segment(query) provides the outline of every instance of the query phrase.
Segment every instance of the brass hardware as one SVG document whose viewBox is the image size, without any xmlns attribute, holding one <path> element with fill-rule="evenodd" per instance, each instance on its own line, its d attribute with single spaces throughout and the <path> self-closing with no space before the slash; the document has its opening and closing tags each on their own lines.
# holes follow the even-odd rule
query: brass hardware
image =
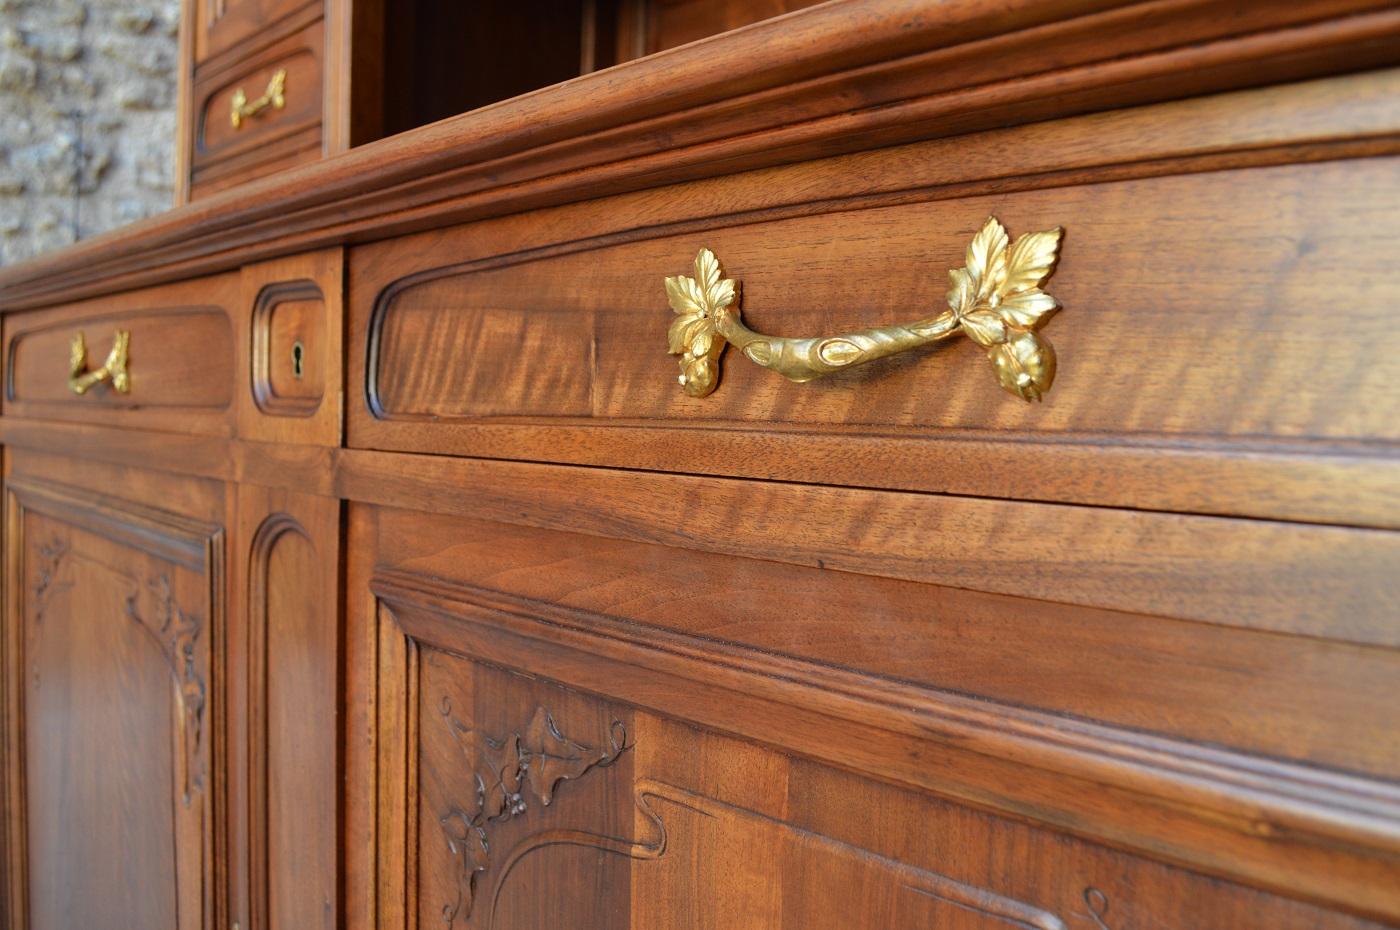
<svg viewBox="0 0 1400 930">
<path fill-rule="evenodd" d="M 73 394 L 82 395 L 98 384 L 109 381 L 118 393 L 130 393 L 130 381 L 127 368 L 130 335 L 128 331 L 118 330 L 115 334 L 112 347 L 102 367 L 92 371 L 86 371 L 88 362 L 85 338 L 81 332 L 74 336 L 70 345 L 70 363 L 68 385 Z"/>
<path fill-rule="evenodd" d="M 677 315 L 669 330 L 669 353 L 681 356 L 679 382 L 688 396 L 705 397 L 717 387 L 720 359 L 726 342 L 732 344 L 753 362 L 800 383 L 856 365 L 945 339 L 962 332 L 986 349 L 998 381 L 1005 390 L 1028 401 L 1039 400 L 1052 384 L 1056 361 L 1052 346 L 1037 330 L 1060 305 L 1038 287 L 1053 269 L 1063 229 L 1024 234 L 1011 244 L 1001 223 L 990 216 L 967 248 L 965 267 L 950 271 L 949 310 L 921 320 L 830 337 L 796 338 L 766 336 L 746 328 L 740 320 L 737 283 L 723 277 L 718 260 L 709 249 L 702 249 L 695 260 L 696 277 L 678 276 L 664 279 L 669 302 Z"/>
<path fill-rule="evenodd" d="M 285 107 L 285 83 L 287 75 L 286 69 L 279 69 L 271 78 L 262 96 L 250 102 L 242 88 L 236 90 L 232 99 L 230 121 L 233 129 L 239 129 L 245 119 L 256 116 L 268 108 L 281 109 Z"/>
</svg>

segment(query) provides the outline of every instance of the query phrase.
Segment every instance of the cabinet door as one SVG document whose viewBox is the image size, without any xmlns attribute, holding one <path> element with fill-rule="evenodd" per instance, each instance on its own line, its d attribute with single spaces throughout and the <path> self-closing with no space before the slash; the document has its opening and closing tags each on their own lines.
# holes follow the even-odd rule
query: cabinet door
<svg viewBox="0 0 1400 930">
<path fill-rule="evenodd" d="M 219 564 L 223 537 L 220 528 L 138 504 L 31 477 L 11 477 L 7 482 L 7 581 L 5 651 L 7 838 L 10 926 L 39 930 L 67 930 L 80 927 L 192 930 L 213 927 L 214 640 L 221 635 Z M 172 478 L 169 498 L 184 500 Z"/>
<path fill-rule="evenodd" d="M 1192 870 L 1106 840 L 1103 828 L 1086 821 L 1067 830 L 1053 806 L 1079 793 L 1109 816 L 1130 790 L 1105 783 L 1120 776 L 1101 763 L 1126 737 L 1096 726 L 1093 772 L 983 743 L 961 759 L 971 728 L 940 737 L 954 716 L 987 713 L 986 732 L 1062 736 L 1075 722 L 837 666 L 838 661 L 898 661 L 926 645 L 972 657 L 936 586 L 890 585 L 870 576 L 730 557 L 654 543 L 351 503 L 348 524 L 347 673 L 349 832 L 372 841 L 347 844 L 347 867 L 362 880 L 347 881 L 347 927 L 448 930 L 1096 930 L 1155 927 L 1377 930 L 1392 918 L 1369 921 L 1298 893 Z M 1355 857 L 1316 865 L 1332 881 L 1388 889 L 1394 860 Z M 1164 804 L 1156 816 L 1183 844 L 1219 823 Z M 1147 830 L 1153 798 L 1140 790 L 1126 816 Z M 959 597 L 954 608 L 994 631 L 995 615 Z M 554 502 L 540 494 L 537 509 L 498 512 L 537 520 Z M 821 666 L 797 654 L 827 647 L 841 651 Z M 1294 860 L 1312 854 L 1293 842 L 1279 853 Z M 357 745 L 366 728 L 373 732 L 372 758 Z M 1038 779 L 1030 802 L 1011 794 Z M 1179 742 L 1172 759 L 1192 758 Z"/>
</svg>

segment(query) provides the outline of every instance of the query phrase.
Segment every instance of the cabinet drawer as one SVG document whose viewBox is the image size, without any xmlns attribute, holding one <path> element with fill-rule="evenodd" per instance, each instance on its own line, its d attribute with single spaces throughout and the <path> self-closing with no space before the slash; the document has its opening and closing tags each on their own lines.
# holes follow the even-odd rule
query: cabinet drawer
<svg viewBox="0 0 1400 930">
<path fill-rule="evenodd" d="M 234 338 L 229 309 L 238 305 L 239 277 L 237 273 L 93 300 L 65 307 L 8 316 L 4 320 L 6 359 L 6 415 L 124 425 L 221 435 L 229 434 L 234 385 Z M 125 358 L 112 358 L 119 339 L 125 341 Z M 86 352 L 74 350 L 80 336 Z"/>
<path fill-rule="evenodd" d="M 1224 513 L 1256 499 L 1236 478 L 1285 503 L 1256 513 L 1293 518 L 1370 520 L 1361 510 L 1323 508 L 1317 488 L 1262 477 L 1262 451 L 1293 463 L 1360 444 L 1400 442 L 1400 335 L 1385 304 L 1400 232 L 1395 157 L 1302 162 L 1285 146 L 1315 112 L 1341 153 L 1352 137 L 1395 126 L 1398 113 L 1384 99 L 1400 82 L 1390 74 L 1222 97 L 908 146 L 633 194 L 363 246 L 351 254 L 352 316 L 367 403 L 350 409 L 350 444 L 359 446 Z M 710 249 L 739 289 L 743 323 L 762 334 L 821 338 L 926 320 L 947 312 L 949 270 L 969 266 L 968 246 L 990 215 L 1004 223 L 1011 236 L 1062 227 L 1059 260 L 1043 287 L 1062 306 L 1035 331 L 1058 353 L 1057 373 L 1038 404 L 1002 390 L 987 348 L 963 335 L 797 384 L 754 364 L 732 345 L 717 360 L 719 384 L 709 396 L 688 396 L 668 340 L 667 276 L 690 275 L 699 249 Z M 1192 159 L 1261 137 L 1285 147 L 1219 162 L 1140 163 L 1145 157 Z M 1391 526 L 1399 514 L 1393 463 L 1373 458 L 1366 467 L 1390 471 L 1373 483 Z"/>
<path fill-rule="evenodd" d="M 196 29 L 194 55 L 197 64 L 217 55 L 237 45 L 256 41 L 261 36 L 276 28 L 292 15 L 309 10 L 319 13 L 323 7 L 320 0 L 239 0 L 210 0 L 191 4 Z"/>
<path fill-rule="evenodd" d="M 197 70 L 193 91 L 194 123 L 191 188 L 194 196 L 211 193 L 289 166 L 317 159 L 322 155 L 322 90 L 323 24 L 319 20 L 235 63 Z"/>
</svg>

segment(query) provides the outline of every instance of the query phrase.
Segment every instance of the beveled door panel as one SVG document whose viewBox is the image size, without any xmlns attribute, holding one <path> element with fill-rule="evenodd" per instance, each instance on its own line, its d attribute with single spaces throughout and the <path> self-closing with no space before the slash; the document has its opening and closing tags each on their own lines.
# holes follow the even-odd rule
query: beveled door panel
<svg viewBox="0 0 1400 930">
<path fill-rule="evenodd" d="M 381 639 L 379 809 L 380 927 L 533 930 L 564 926 L 580 930 L 924 930 L 1060 930 L 1109 926 L 1369 927 L 1378 926 L 900 789 L 544 679 L 456 654 L 472 637 L 453 635 L 451 618 L 401 602 L 379 608 Z"/>
<path fill-rule="evenodd" d="M 348 833 L 366 838 L 363 855 L 347 848 L 348 869 L 377 877 L 346 913 L 351 926 L 609 930 L 831 930 L 1178 927 L 1375 928 L 1360 913 L 1388 917 L 1392 900 L 1280 880 L 1302 858 L 1376 880 L 1394 869 L 1379 845 L 1362 854 L 1358 836 L 1338 838 L 1350 851 L 1294 833 L 1285 862 L 1257 849 L 1258 823 L 1281 831 L 1293 785 L 1307 778 L 1316 803 L 1333 787 L 1379 806 L 1384 785 L 1246 755 L 946 692 L 911 681 L 914 668 L 948 678 L 908 645 L 925 636 L 934 652 L 970 660 L 980 648 L 968 640 L 1005 641 L 998 632 L 941 630 L 936 608 L 906 626 L 904 674 L 843 673 L 846 637 L 892 636 L 902 592 L 870 585 L 863 600 L 841 601 L 838 629 L 797 592 L 855 576 L 798 579 L 760 562 L 707 566 L 667 546 L 622 547 L 617 541 L 522 531 L 508 525 L 352 505 L 349 526 L 349 734 L 372 733 L 363 770 L 349 765 Z M 1020 668 L 1022 692 L 1068 695 L 1064 674 L 1042 679 L 1028 661 Z M 1204 814 L 1198 777 L 1233 799 Z M 908 600 L 930 605 L 946 593 L 926 585 Z M 831 649 L 820 665 L 779 654 Z M 771 584 L 792 599 L 786 612 L 764 593 Z M 1249 825 L 1230 822 L 1241 808 L 1255 811 Z M 1239 789 L 1246 772 L 1254 779 L 1247 802 Z M 683 570 L 685 584 L 672 587 L 667 572 Z"/>
<path fill-rule="evenodd" d="M 232 612 L 247 628 L 237 647 L 230 650 L 230 678 L 236 680 L 233 717 L 241 759 L 230 767 L 234 847 L 247 853 L 231 856 L 235 877 L 230 914 L 246 930 L 333 930 L 337 925 L 338 801 L 341 766 L 338 751 L 339 501 L 249 486 L 239 486 L 235 545 L 241 557 L 232 582 Z"/>
<path fill-rule="evenodd" d="M 184 518 L 30 478 L 9 481 L 7 643 L 8 781 L 11 876 L 15 925 L 37 930 L 95 927 L 189 930 L 214 927 L 214 641 L 220 634 L 218 561 L 222 531 Z"/>
</svg>

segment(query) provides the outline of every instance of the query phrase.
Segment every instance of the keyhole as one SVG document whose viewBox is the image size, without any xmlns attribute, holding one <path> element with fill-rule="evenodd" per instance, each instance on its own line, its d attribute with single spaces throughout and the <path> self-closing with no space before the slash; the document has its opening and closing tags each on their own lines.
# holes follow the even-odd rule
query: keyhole
<svg viewBox="0 0 1400 930">
<path fill-rule="evenodd" d="M 303 376 L 303 369 L 304 347 L 300 341 L 296 341 L 292 348 L 293 372 L 295 378 L 300 380 Z"/>
</svg>

